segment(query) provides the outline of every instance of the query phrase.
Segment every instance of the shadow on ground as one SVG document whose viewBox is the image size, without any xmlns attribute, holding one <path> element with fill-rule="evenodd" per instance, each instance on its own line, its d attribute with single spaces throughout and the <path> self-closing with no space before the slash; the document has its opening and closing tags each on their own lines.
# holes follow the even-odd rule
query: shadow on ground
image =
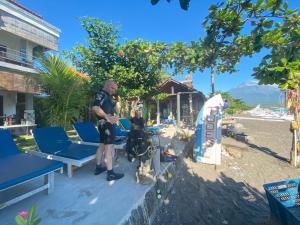
<svg viewBox="0 0 300 225">
<path fill-rule="evenodd" d="M 257 189 L 252 187 L 245 182 L 237 182 L 223 173 L 219 173 L 218 178 L 207 180 L 199 176 L 189 168 L 187 164 L 194 163 L 189 159 L 184 159 L 181 164 L 181 168 L 178 168 L 178 172 L 174 187 L 165 200 L 159 214 L 154 221 L 154 225 L 205 225 L 209 224 L 218 225 L 242 225 L 250 225 L 254 224 L 261 225 L 271 224 L 269 207 L 264 194 L 260 193 Z M 214 171 L 212 166 L 212 172 Z"/>
<path fill-rule="evenodd" d="M 286 158 L 281 156 L 276 152 L 275 152 L 270 149 L 266 147 L 262 147 L 251 143 L 248 143 L 248 146 L 254 149 L 262 152 L 279 160 L 283 162 L 289 162 L 289 159 Z"/>
</svg>

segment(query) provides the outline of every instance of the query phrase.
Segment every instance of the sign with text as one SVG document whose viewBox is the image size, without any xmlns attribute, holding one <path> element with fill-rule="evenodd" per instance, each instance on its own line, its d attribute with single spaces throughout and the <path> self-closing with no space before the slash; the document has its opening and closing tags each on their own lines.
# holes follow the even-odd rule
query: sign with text
<svg viewBox="0 0 300 225">
<path fill-rule="evenodd" d="M 219 165 L 221 164 L 221 149 L 222 129 L 221 125 L 222 119 L 222 111 L 224 104 L 224 102 L 220 94 L 219 94 L 212 97 L 205 102 L 203 106 L 198 115 L 197 120 L 195 136 L 195 145 L 194 150 L 195 160 L 198 162 Z"/>
</svg>

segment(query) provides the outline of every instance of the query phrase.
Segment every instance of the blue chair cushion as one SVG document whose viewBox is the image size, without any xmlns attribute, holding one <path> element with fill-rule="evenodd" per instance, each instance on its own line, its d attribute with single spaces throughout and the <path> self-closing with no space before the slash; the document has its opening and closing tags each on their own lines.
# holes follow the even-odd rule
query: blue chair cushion
<svg viewBox="0 0 300 225">
<path fill-rule="evenodd" d="M 85 142 L 96 143 L 100 143 L 100 135 L 96 127 L 90 122 L 78 122 L 73 125 L 81 140 Z M 115 124 L 114 126 L 116 134 L 116 136 L 127 136 L 129 131 L 123 131 Z M 120 138 L 116 137 L 115 143 L 116 145 L 121 144 L 124 142 L 124 138 Z"/>
<path fill-rule="evenodd" d="M 48 127 L 46 128 L 34 128 L 33 130 L 33 134 L 36 142 L 40 150 L 41 151 L 45 153 L 51 154 L 55 154 L 68 148 L 68 146 L 72 144 L 63 128 L 61 127 Z"/>
<path fill-rule="evenodd" d="M 122 126 L 125 130 L 131 130 L 131 121 L 129 119 L 125 118 L 120 118 L 119 121 Z"/>
<path fill-rule="evenodd" d="M 8 188 L 12 186 L 31 179 L 56 170 L 63 167 L 63 163 L 52 160 L 49 160 L 32 155 L 27 154 L 23 153 L 19 153 L 2 158 L 0 158 L 0 190 Z"/>
<path fill-rule="evenodd" d="M 62 151 L 55 154 L 55 155 L 72 159 L 79 160 L 83 159 L 85 158 L 96 154 L 97 146 L 87 145 L 72 143 L 72 144 L 68 146 L 68 148 Z"/>
<path fill-rule="evenodd" d="M 98 131 L 94 125 L 90 122 L 78 122 L 80 123 L 76 123 L 73 125 L 75 129 L 82 141 L 86 142 L 99 143 L 100 141 L 100 136 Z"/>
<path fill-rule="evenodd" d="M 121 128 L 116 124 L 114 124 L 114 125 L 116 136 L 123 136 L 127 137 L 129 133 L 129 131 L 127 130 L 121 130 Z"/>
<path fill-rule="evenodd" d="M 13 139 L 9 131 L 10 130 L 4 129 L 0 129 L 0 159 L 7 156 L 20 153 L 20 152 L 13 140 Z"/>
<path fill-rule="evenodd" d="M 160 127 L 158 126 L 150 126 L 148 127 L 149 126 L 145 127 L 145 130 L 153 132 L 157 132 L 160 131 Z"/>
</svg>

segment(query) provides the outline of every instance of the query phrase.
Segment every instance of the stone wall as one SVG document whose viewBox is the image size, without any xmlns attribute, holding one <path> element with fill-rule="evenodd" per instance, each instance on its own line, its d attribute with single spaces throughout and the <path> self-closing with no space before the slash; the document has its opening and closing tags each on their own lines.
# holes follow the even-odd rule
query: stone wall
<svg viewBox="0 0 300 225">
<path fill-rule="evenodd" d="M 184 149 L 182 154 L 178 157 L 176 161 L 171 163 L 166 164 L 166 166 L 157 180 L 155 184 L 150 187 L 145 196 L 143 200 L 136 208 L 132 210 L 128 220 L 120 224 L 125 225 L 151 225 L 154 219 L 158 215 L 159 210 L 163 203 L 163 201 L 171 190 L 175 181 L 176 175 L 177 172 L 183 162 L 183 158 L 188 154 L 188 152 L 192 147 L 192 142 L 187 142 Z"/>
</svg>

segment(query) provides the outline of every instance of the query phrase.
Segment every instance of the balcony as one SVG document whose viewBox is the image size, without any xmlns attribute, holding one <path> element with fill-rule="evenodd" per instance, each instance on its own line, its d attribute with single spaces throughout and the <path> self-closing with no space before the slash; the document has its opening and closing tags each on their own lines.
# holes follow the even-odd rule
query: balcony
<svg viewBox="0 0 300 225">
<path fill-rule="evenodd" d="M 5 46 L 0 45 L 0 66 L 3 67 L 10 69 L 19 70 L 25 72 L 36 73 L 36 71 L 34 68 L 34 61 L 37 59 L 33 57 L 31 58 L 27 57 L 26 51 L 22 49 L 19 51 L 5 47 Z"/>
</svg>

